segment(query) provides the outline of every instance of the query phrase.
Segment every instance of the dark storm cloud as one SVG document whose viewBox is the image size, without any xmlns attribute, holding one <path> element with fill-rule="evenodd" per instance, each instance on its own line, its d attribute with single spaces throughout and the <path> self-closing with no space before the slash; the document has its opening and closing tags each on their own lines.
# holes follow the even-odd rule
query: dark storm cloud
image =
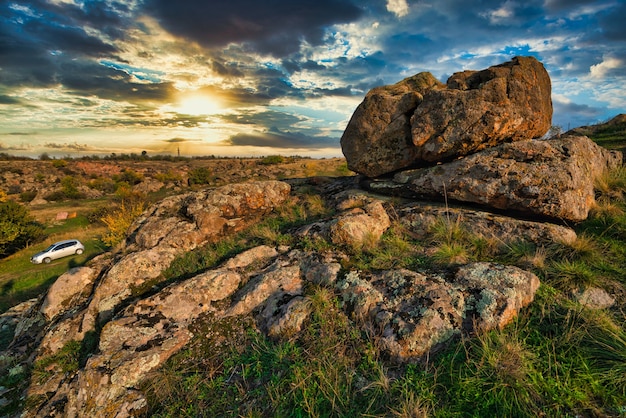
<svg viewBox="0 0 626 418">
<path fill-rule="evenodd" d="M 237 134 L 225 141 L 228 145 L 279 148 L 312 149 L 326 148 L 333 147 L 337 147 L 339 143 L 338 139 L 325 137 L 321 138 L 308 136 L 304 134 L 295 132 L 281 131 L 275 127 L 266 132 L 257 132 Z"/>
<path fill-rule="evenodd" d="M 349 0 L 274 0 L 263 2 L 255 0 L 189 0 L 183 3 L 169 0 L 146 0 L 144 7 L 146 12 L 155 16 L 164 28 L 176 35 L 187 38 L 207 47 L 218 47 L 233 43 L 251 43 L 259 50 L 281 56 L 297 51 L 303 39 L 314 45 L 320 45 L 324 33 L 323 28 L 332 24 L 350 22 L 359 18 L 363 12 Z"/>
<path fill-rule="evenodd" d="M 131 76 L 123 71 L 99 64 L 93 61 L 77 60 L 67 60 L 61 57 L 57 62 L 58 72 L 55 79 L 60 83 L 72 94 L 85 97 L 96 96 L 100 98 L 119 101 L 127 101 L 133 103 L 149 101 L 158 102 L 168 102 L 176 90 L 172 83 L 167 82 L 150 84 L 134 82 Z"/>
<path fill-rule="evenodd" d="M 95 96 L 106 99 L 135 101 L 156 100 L 166 100 L 173 91 L 172 85 L 166 83 L 150 85 L 133 82 L 128 75 L 97 64 L 96 59 L 105 57 L 114 58 L 118 50 L 111 41 L 123 38 L 128 21 L 119 16 L 130 11 L 125 4 L 114 2 L 84 2 L 79 6 L 67 3 L 55 4 L 35 0 L 22 3 L 0 2 L 0 60 L 2 67 L 0 74 L 0 85 L 4 85 L 9 90 L 18 87 L 49 87 L 62 85 L 78 96 Z M 109 37 L 107 41 L 97 35 L 98 30 Z"/>
<path fill-rule="evenodd" d="M 29 132 L 11 132 L 4 135 L 13 136 L 29 136 L 36 135 L 35 133 Z"/>
<path fill-rule="evenodd" d="M 168 140 L 163 140 L 163 142 L 171 143 L 175 143 L 194 142 L 198 142 L 199 140 L 188 139 L 179 137 L 174 137 L 176 138 L 166 139 Z"/>
<path fill-rule="evenodd" d="M 230 64 L 226 64 L 217 60 L 213 60 L 211 63 L 211 67 L 213 71 L 222 76 L 229 77 L 240 77 L 244 75 L 244 74 L 240 69 L 235 66 L 237 65 Z"/>
<path fill-rule="evenodd" d="M 26 144 L 14 145 L 16 144 L 9 145 L 3 144 L 5 143 L 0 142 L 0 151 L 27 151 L 33 148 L 30 145 Z"/>
</svg>

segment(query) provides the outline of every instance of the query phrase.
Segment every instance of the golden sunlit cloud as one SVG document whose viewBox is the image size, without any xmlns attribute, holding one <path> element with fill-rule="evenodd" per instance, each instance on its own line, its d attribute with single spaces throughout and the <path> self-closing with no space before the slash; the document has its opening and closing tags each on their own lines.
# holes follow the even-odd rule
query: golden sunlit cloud
<svg viewBox="0 0 626 418">
<path fill-rule="evenodd" d="M 224 109 L 221 102 L 216 98 L 205 95 L 193 94 L 194 95 L 182 96 L 177 105 L 172 106 L 170 110 L 172 110 L 178 113 L 196 116 L 201 115 L 212 115 L 222 113 Z"/>
</svg>

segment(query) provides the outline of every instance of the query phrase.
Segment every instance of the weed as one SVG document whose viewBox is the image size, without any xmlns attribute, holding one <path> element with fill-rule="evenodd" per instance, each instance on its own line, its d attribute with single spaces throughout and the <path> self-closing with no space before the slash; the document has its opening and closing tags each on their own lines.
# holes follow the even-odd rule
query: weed
<svg viewBox="0 0 626 418">
<path fill-rule="evenodd" d="M 548 279 L 551 284 L 558 288 L 566 290 L 582 287 L 584 288 L 590 286 L 598 284 L 599 280 L 596 273 L 591 268 L 588 263 L 579 260 L 573 261 L 564 260 L 562 261 L 556 261 L 551 263 L 548 269 Z"/>
<path fill-rule="evenodd" d="M 442 265 L 453 264 L 462 264 L 467 262 L 470 257 L 468 252 L 465 246 L 461 244 L 457 243 L 441 243 L 435 250 L 431 255 L 432 259 L 437 263 Z"/>
<path fill-rule="evenodd" d="M 56 354 L 45 357 L 35 362 L 32 373 L 33 379 L 37 382 L 42 383 L 52 376 L 55 370 L 68 374 L 76 372 L 79 368 L 81 353 L 81 349 L 82 345 L 80 341 L 73 340 L 66 343 Z"/>
<path fill-rule="evenodd" d="M 603 174 L 597 177 L 594 182 L 594 188 L 601 198 L 602 197 L 612 199 L 623 199 L 626 192 L 626 167 L 620 166 L 618 168 L 604 172 Z"/>
<path fill-rule="evenodd" d="M 465 241 L 468 235 L 467 231 L 463 225 L 460 217 L 457 217 L 455 221 L 451 221 L 449 217 L 437 219 L 435 223 L 428 229 L 431 237 L 431 241 L 436 244 L 446 244 L 450 245 L 454 243 L 461 243 Z"/>
<path fill-rule="evenodd" d="M 200 167 L 189 170 L 188 175 L 188 185 L 203 185 L 210 184 L 213 179 L 213 175 L 209 169 L 205 167 Z"/>
<path fill-rule="evenodd" d="M 596 239 L 588 234 L 582 233 L 584 234 L 578 234 L 577 238 L 573 242 L 556 244 L 554 245 L 553 252 L 556 257 L 566 260 L 591 260 L 601 256 L 601 250 Z"/>
<path fill-rule="evenodd" d="M 423 253 L 423 247 L 421 243 L 412 238 L 409 232 L 403 225 L 398 222 L 394 222 L 388 230 L 384 232 L 382 236 L 378 242 L 366 243 L 351 249 L 352 259 L 346 263 L 346 268 L 350 268 L 360 270 L 402 268 L 415 268 L 425 263 L 425 257 Z"/>
</svg>

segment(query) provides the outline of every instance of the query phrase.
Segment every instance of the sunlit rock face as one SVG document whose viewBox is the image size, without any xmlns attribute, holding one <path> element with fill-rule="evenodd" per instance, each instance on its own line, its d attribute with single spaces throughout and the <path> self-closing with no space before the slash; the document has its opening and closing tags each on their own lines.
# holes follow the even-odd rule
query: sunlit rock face
<svg viewBox="0 0 626 418">
<path fill-rule="evenodd" d="M 429 164 L 454 159 L 501 143 L 541 137 L 550 129 L 552 114 L 551 89 L 550 77 L 541 63 L 532 57 L 516 57 L 511 61 L 479 71 L 466 71 L 453 74 L 445 85 L 439 82 L 429 73 L 421 73 L 390 86 L 379 87 L 370 91 L 354 113 L 341 139 L 342 149 L 351 170 L 370 177 L 376 177 L 412 166 Z"/>
<path fill-rule="evenodd" d="M 622 157 L 620 152 L 606 150 L 583 136 L 567 136 L 552 140 L 530 140 L 504 144 L 478 152 L 461 159 L 427 168 L 400 171 L 391 178 L 365 181 L 369 188 L 378 192 L 409 197 L 448 199 L 461 202 L 477 203 L 486 207 L 515 212 L 525 216 L 543 219 L 564 220 L 578 222 L 584 220 L 595 203 L 594 180 L 604 172 L 621 165 Z"/>
</svg>

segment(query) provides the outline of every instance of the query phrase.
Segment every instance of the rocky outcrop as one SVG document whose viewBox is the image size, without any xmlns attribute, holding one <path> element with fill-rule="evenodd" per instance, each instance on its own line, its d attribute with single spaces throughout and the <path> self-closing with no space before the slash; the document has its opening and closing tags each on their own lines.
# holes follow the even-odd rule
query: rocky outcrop
<svg viewBox="0 0 626 418">
<path fill-rule="evenodd" d="M 391 86 L 376 88 L 369 92 L 352 117 L 341 139 L 342 149 L 351 169 L 366 176 L 364 183 L 371 191 L 398 196 L 466 202 L 526 217 L 578 222 L 584 220 L 594 204 L 594 181 L 601 174 L 622 164 L 623 156 L 619 151 L 609 152 L 582 135 L 566 135 L 547 141 L 536 140 L 550 129 L 552 110 L 549 77 L 542 64 L 532 57 L 516 57 L 511 61 L 480 71 L 466 71 L 453 74 L 444 86 L 424 72 Z M 610 126 L 618 126 L 622 119 L 617 118 Z"/>
<path fill-rule="evenodd" d="M 532 57 L 516 57 L 512 61 L 480 71 L 466 71 L 452 75 L 445 86 L 440 83 L 429 73 L 420 73 L 391 86 L 375 88 L 368 93 L 353 115 L 341 139 L 342 149 L 350 169 L 372 178 L 413 166 L 434 163 L 470 154 L 503 142 L 537 138 L 545 134 L 551 126 L 552 111 L 550 78 L 542 64 Z"/>
<path fill-rule="evenodd" d="M 88 267 L 68 272 L 58 280 L 46 297 L 40 311 L 29 313 L 28 327 L 18 327 L 15 333 L 15 341 L 24 341 L 18 345 L 38 345 L 39 356 L 53 355 L 69 341 L 80 341 L 112 318 L 115 313 L 131 300 L 151 291 L 166 279 L 163 272 L 177 256 L 200 245 L 215 241 L 226 234 L 238 231 L 258 221 L 260 217 L 282 204 L 289 195 L 290 186 L 284 182 L 268 181 L 224 186 L 220 188 L 189 193 L 167 199 L 151 208 L 131 227 L 131 235 L 119 253 L 106 260 L 99 258 Z M 46 325 L 46 332 L 36 331 L 46 323 L 45 318 L 52 322 Z M 42 337 L 41 341 L 34 339 L 38 334 Z M 94 281 L 99 282 L 92 291 Z"/>
<path fill-rule="evenodd" d="M 391 270 L 376 274 L 362 274 L 352 271 L 337 283 L 344 304 L 359 318 L 369 318 L 380 332 L 380 337 L 390 356 L 398 362 L 419 358 L 444 346 L 452 337 L 473 331 L 501 328 L 510 322 L 522 308 L 532 301 L 540 280 L 533 274 L 514 267 L 508 267 L 490 263 L 476 263 L 460 267 L 450 278 L 443 275 L 426 275 L 408 270 Z"/>
<path fill-rule="evenodd" d="M 298 332 L 311 312 L 305 291 L 306 283 L 323 284 L 337 292 L 344 309 L 349 315 L 372 324 L 370 328 L 380 330 L 378 335 L 391 358 L 398 362 L 415 361 L 448 343 L 453 337 L 483 329 L 503 328 L 521 308 L 531 302 L 539 284 L 535 275 L 516 268 L 487 263 L 479 263 L 463 266 L 447 275 L 439 274 L 427 275 L 407 270 L 393 270 L 377 273 L 341 272 L 337 257 L 296 250 L 282 252 L 270 247 L 258 247 L 225 263 L 220 267 L 179 283 L 168 286 L 155 295 L 139 300 L 122 311 L 102 328 L 97 351 L 74 377 L 54 381 L 56 387 L 35 384 L 29 391 L 31 396 L 48 392 L 54 395 L 38 411 L 39 416 L 62 413 L 68 416 L 134 416 L 144 412 L 147 404 L 139 389 L 141 381 L 190 341 L 193 335 L 191 325 L 203 315 L 217 317 L 252 316 L 260 329 L 275 338 L 286 338 Z M 257 270 L 248 270 L 249 263 L 262 266 Z"/>
<path fill-rule="evenodd" d="M 404 196 L 438 198 L 479 204 L 496 209 L 514 211 L 527 216 L 573 221 L 581 221 L 587 218 L 589 211 L 595 202 L 594 193 L 594 179 L 605 171 L 621 166 L 621 153 L 609 151 L 597 145 L 586 137 L 566 136 L 558 139 L 543 141 L 538 140 L 522 141 L 500 145 L 452 162 L 422 169 L 409 170 L 397 173 L 391 180 L 372 180 L 367 183 L 369 188 L 376 191 Z"/>
<path fill-rule="evenodd" d="M 137 416 L 146 412 L 147 403 L 141 390 L 143 380 L 186 345 L 207 322 L 232 320 L 250 323 L 273 339 L 292 338 L 303 329 L 312 311 L 310 286 L 321 286 L 335 293 L 345 313 L 373 332 L 390 359 L 399 362 L 415 362 L 445 346 L 456 337 L 503 326 L 532 300 L 539 282 L 536 276 L 518 268 L 490 263 L 460 264 L 447 271 L 419 272 L 403 269 L 363 272 L 341 266 L 348 257 L 342 250 L 376 243 L 388 228 L 392 218 L 416 236 L 427 233 L 429 219 L 440 215 L 408 201 L 389 212 L 390 203 L 353 188 L 355 182 L 339 180 L 319 186 L 333 192 L 328 198 L 336 205 L 336 213 L 328 219 L 293 231 L 301 239 L 316 238 L 335 244 L 332 253 L 262 245 L 245 250 L 212 269 L 166 286 L 162 272 L 176 255 L 238 228 L 248 219 L 255 219 L 283 199 L 290 186 L 273 182 L 234 186 L 167 199 L 152 208 L 132 228 L 132 233 L 119 254 L 99 258 L 88 266 L 70 270 L 41 298 L 6 316 L 17 331 L 10 355 L 21 353 L 32 360 L 52 358 L 70 344 L 88 345 L 90 340 L 98 344 L 77 371 L 65 372 L 53 362 L 47 369 L 48 379 L 31 383 L 26 395 L 36 401 L 23 416 Z M 545 240 L 564 231 L 538 232 L 539 227 L 522 226 L 530 239 Z M 224 221 L 203 223 L 207 216 Z"/>
</svg>

